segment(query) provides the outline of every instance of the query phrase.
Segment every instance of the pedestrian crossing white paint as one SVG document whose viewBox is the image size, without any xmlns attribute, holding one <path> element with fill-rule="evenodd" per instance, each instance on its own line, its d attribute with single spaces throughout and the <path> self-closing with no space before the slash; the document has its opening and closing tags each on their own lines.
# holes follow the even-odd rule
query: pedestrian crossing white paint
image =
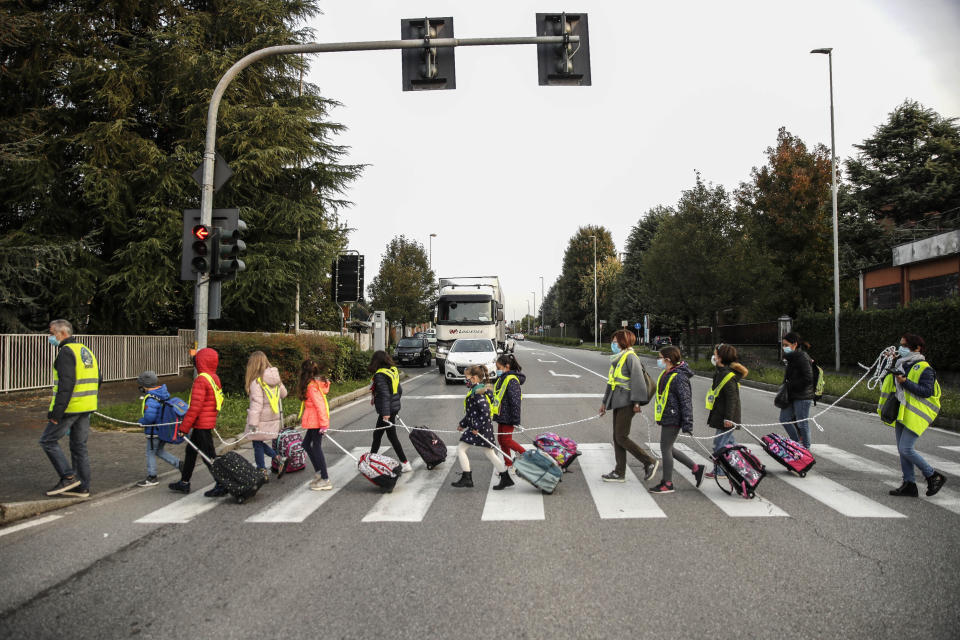
<svg viewBox="0 0 960 640">
<path fill-rule="evenodd" d="M 939 448 L 955 452 L 960 452 L 960 446 L 952 446 L 940 445 Z"/>
<path fill-rule="evenodd" d="M 716 480 L 708 478 L 704 478 L 698 490 L 702 493 L 728 516 L 735 517 L 789 517 L 789 514 L 758 494 L 752 499 L 745 499 L 736 494 L 728 495 L 718 486 Z M 713 463 L 697 453 L 686 444 L 675 444 L 675 449 L 682 451 L 688 455 L 696 464 L 706 465 L 708 470 L 713 467 Z M 681 477 L 694 485 L 694 479 L 690 473 L 679 473 Z M 659 443 L 647 443 L 651 450 L 659 452 Z M 721 478 L 720 481 L 728 488 L 730 483 Z"/>
<path fill-rule="evenodd" d="M 919 451 L 918 453 L 936 470 L 950 474 L 960 476 L 960 463 L 954 462 L 934 455 Z M 896 445 L 883 445 L 869 444 L 865 446 L 899 457 L 898 449 Z"/>
<path fill-rule="evenodd" d="M 160 524 L 175 523 L 179 524 L 188 523 L 196 517 L 215 508 L 222 502 L 224 498 L 210 498 L 203 496 L 204 492 L 214 488 L 214 482 L 171 503 L 136 520 L 135 523 L 152 524 Z"/>
<path fill-rule="evenodd" d="M 44 517 L 0 529 L 0 537 L 50 522 L 57 520 L 64 516 L 58 515 L 49 515 Z"/>
<path fill-rule="evenodd" d="M 328 475 L 333 487 L 330 491 L 313 491 L 308 488 L 309 481 L 314 477 L 311 472 L 307 480 L 299 484 L 286 495 L 258 513 L 246 519 L 246 522 L 261 523 L 297 523 L 302 522 L 341 490 L 344 486 L 358 475 L 356 461 L 347 456 L 343 456 L 335 463 L 328 467 Z M 353 455 L 357 457 L 370 448 L 357 447 L 352 450 Z M 308 465 L 308 470 L 313 469 Z"/>
<path fill-rule="evenodd" d="M 456 447 L 447 447 L 447 460 L 430 471 L 426 469 L 423 460 L 419 459 L 412 463 L 413 473 L 402 473 L 392 493 L 384 494 L 362 520 L 364 522 L 419 522 L 423 520 L 449 473 L 456 455 Z"/>
<path fill-rule="evenodd" d="M 586 443 L 578 446 L 581 454 L 576 461 L 580 468 L 600 518 L 605 519 L 664 518 L 665 514 L 648 491 L 645 485 L 628 466 L 625 473 L 626 483 L 609 483 L 602 480 L 601 476 L 615 468 L 616 464 L 612 443 Z"/>
<path fill-rule="evenodd" d="M 545 520 L 544 503 L 544 496 L 541 490 L 516 475 L 511 468 L 510 473 L 515 485 L 500 491 L 494 491 L 493 487 L 499 483 L 499 475 L 494 468 L 489 484 L 481 518 L 482 521 L 516 521 Z M 523 445 L 525 449 L 530 449 L 531 445 Z M 453 489 L 461 492 L 465 489 Z"/>
<path fill-rule="evenodd" d="M 816 469 L 812 469 L 802 478 L 793 475 L 772 459 L 766 466 L 768 475 L 772 475 L 843 515 L 856 518 L 902 518 L 906 516 L 817 473 Z M 760 459 L 767 455 L 759 445 L 750 445 L 751 450 Z"/>
</svg>

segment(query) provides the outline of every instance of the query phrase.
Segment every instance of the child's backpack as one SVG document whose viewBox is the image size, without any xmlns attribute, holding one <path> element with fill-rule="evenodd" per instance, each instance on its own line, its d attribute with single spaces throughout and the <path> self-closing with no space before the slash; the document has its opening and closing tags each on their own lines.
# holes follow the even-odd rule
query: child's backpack
<svg viewBox="0 0 960 640">
<path fill-rule="evenodd" d="M 182 399 L 175 397 L 171 397 L 165 400 L 160 401 L 162 405 L 161 410 L 159 424 L 162 425 L 157 427 L 157 435 L 161 441 L 173 444 L 179 444 L 183 442 L 183 435 L 178 430 L 183 418 L 189 409 L 189 405 Z"/>
<path fill-rule="evenodd" d="M 765 467 L 753 453 L 745 446 L 733 444 L 725 446 L 713 454 L 713 460 L 724 472 L 730 486 L 729 490 L 721 484 L 719 474 L 715 479 L 719 488 L 729 495 L 735 493 L 744 498 L 750 499 L 754 497 L 759 484 L 766 474 Z"/>
<path fill-rule="evenodd" d="M 822 398 L 825 384 L 824 370 L 816 363 L 812 363 L 815 375 L 815 385 L 814 406 Z"/>
<path fill-rule="evenodd" d="M 285 473 L 295 472 L 304 469 L 306 465 L 306 453 L 303 448 L 302 443 L 303 438 L 301 433 L 294 429 L 282 429 L 273 443 L 273 447 L 278 455 L 284 456 L 287 460 L 285 464 Z M 279 468 L 276 463 L 276 459 L 271 462 L 271 468 L 273 472 L 278 472 Z"/>
</svg>

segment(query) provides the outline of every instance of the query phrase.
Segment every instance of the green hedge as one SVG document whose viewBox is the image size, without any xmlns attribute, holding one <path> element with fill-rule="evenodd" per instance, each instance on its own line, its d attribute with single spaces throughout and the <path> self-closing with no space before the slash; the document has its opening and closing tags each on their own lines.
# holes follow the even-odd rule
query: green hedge
<svg viewBox="0 0 960 640">
<path fill-rule="evenodd" d="M 308 358 L 316 360 L 320 365 L 323 372 L 336 382 L 369 378 L 367 369 L 372 353 L 360 351 L 352 340 L 345 338 L 309 335 L 267 335 L 219 336 L 212 333 L 209 346 L 219 352 L 218 374 L 227 392 L 244 393 L 244 381 L 247 361 L 251 352 L 259 350 L 266 354 L 272 365 L 278 367 L 282 379 L 290 394 L 295 394 L 302 362 Z"/>
<path fill-rule="evenodd" d="M 538 336 L 528 336 L 527 339 L 532 341 L 549 344 L 553 344 L 577 346 L 581 344 L 582 341 L 578 338 L 574 337 L 560 337 Z"/>
<path fill-rule="evenodd" d="M 898 344 L 903 333 L 913 333 L 922 337 L 926 344 L 925 354 L 935 370 L 960 371 L 960 342 L 957 338 L 960 314 L 960 297 L 955 296 L 944 300 L 915 302 L 904 308 L 862 311 L 858 310 L 842 311 L 840 318 L 840 341 L 841 359 L 844 364 L 855 365 L 858 361 L 870 365 L 884 347 Z M 820 362 L 834 362 L 834 322 L 832 313 L 808 313 L 799 315 L 794 324 L 795 329 L 811 346 L 810 353 Z"/>
</svg>

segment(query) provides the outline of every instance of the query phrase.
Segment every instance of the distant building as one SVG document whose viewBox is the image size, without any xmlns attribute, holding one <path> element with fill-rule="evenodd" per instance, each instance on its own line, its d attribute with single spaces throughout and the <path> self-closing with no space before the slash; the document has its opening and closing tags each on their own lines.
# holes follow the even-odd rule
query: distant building
<svg viewBox="0 0 960 640">
<path fill-rule="evenodd" d="M 862 309 L 881 309 L 907 305 L 915 300 L 956 296 L 960 293 L 960 229 L 892 247 L 892 266 L 883 266 L 860 272 L 860 305 Z"/>
</svg>

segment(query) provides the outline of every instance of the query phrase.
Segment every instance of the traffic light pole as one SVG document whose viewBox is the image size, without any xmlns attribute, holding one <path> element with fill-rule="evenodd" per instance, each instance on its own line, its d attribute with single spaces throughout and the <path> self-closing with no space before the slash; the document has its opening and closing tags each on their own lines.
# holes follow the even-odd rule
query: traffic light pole
<svg viewBox="0 0 960 640">
<path fill-rule="evenodd" d="M 219 81 L 212 95 L 208 110 L 202 176 L 201 207 L 201 224 L 211 226 L 213 206 L 216 128 L 219 105 L 228 86 L 237 75 L 248 66 L 262 59 L 278 55 L 356 51 L 408 49 L 431 47 L 439 48 L 469 46 L 580 43 L 580 36 L 574 35 L 483 38 L 435 38 L 357 42 L 329 43 L 312 43 L 297 45 L 283 45 L 264 48 L 250 53 L 231 66 Z M 209 274 L 199 274 L 196 284 L 196 340 L 198 349 L 206 347 L 209 310 L 208 298 L 210 283 Z"/>
</svg>

